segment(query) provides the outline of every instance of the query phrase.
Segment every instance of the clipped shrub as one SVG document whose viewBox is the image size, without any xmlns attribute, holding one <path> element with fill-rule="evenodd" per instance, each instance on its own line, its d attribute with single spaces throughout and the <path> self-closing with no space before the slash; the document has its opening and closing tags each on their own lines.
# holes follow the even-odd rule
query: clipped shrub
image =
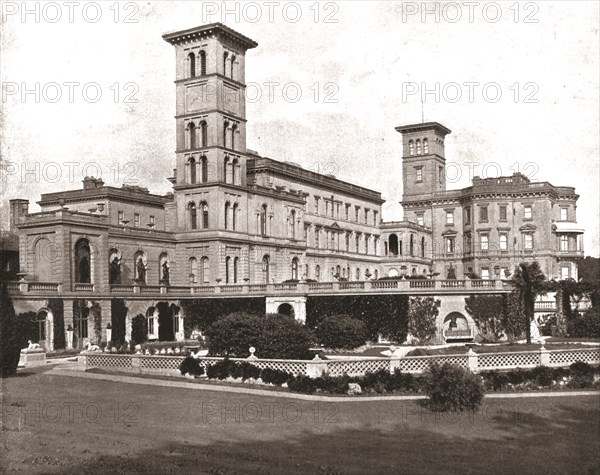
<svg viewBox="0 0 600 475">
<path fill-rule="evenodd" d="M 288 388 L 292 391 L 309 394 L 313 394 L 317 389 L 316 380 L 304 375 L 299 375 L 291 379 L 288 383 Z"/>
<path fill-rule="evenodd" d="M 193 376 L 200 376 L 204 374 L 204 368 L 200 364 L 198 360 L 188 355 L 182 362 L 179 368 L 181 375 L 189 374 Z"/>
<path fill-rule="evenodd" d="M 261 375 L 261 369 L 256 366 L 250 363 L 244 362 L 240 362 L 242 363 L 238 363 L 242 380 L 253 379 L 258 379 Z"/>
<path fill-rule="evenodd" d="M 570 336 L 581 338 L 600 338 L 600 309 L 596 308 L 593 308 L 580 315 L 578 315 L 569 322 L 568 332 Z"/>
<path fill-rule="evenodd" d="M 264 316 L 240 312 L 223 317 L 218 320 L 209 327 L 206 333 L 210 355 L 216 356 L 245 357 L 249 356 L 249 348 L 254 346 L 257 350 L 257 356 L 261 358 L 286 359 L 309 359 L 311 355 L 309 349 L 312 341 L 311 334 L 304 325 L 296 321 L 292 317 L 276 314 L 272 314 Z"/>
<path fill-rule="evenodd" d="M 332 315 L 324 318 L 322 322 L 316 327 L 316 333 L 319 343 L 328 348 L 353 349 L 365 344 L 367 340 L 367 328 L 364 322 L 355 318 L 350 317 L 347 315 Z"/>
<path fill-rule="evenodd" d="M 268 368 L 264 368 L 260 373 L 260 377 L 263 382 L 280 386 L 285 383 L 287 383 L 291 379 L 291 375 L 287 372 L 275 369 Z"/>
<path fill-rule="evenodd" d="M 315 379 L 315 383 L 318 390 L 322 392 L 333 394 L 347 394 L 349 389 L 350 378 L 346 375 L 339 377 L 332 377 L 327 374 L 320 377 Z"/>
<path fill-rule="evenodd" d="M 235 377 L 241 377 L 241 373 L 237 364 L 227 358 L 214 364 L 208 366 L 206 370 L 207 377 L 210 379 L 218 379 L 223 380 L 230 376 Z"/>
<path fill-rule="evenodd" d="M 546 387 L 551 386 L 553 381 L 556 378 L 554 369 L 544 366 L 537 366 L 531 370 L 531 378 L 536 382 L 538 386 Z"/>
<path fill-rule="evenodd" d="M 134 344 L 141 344 L 146 342 L 147 340 L 148 329 L 147 324 L 147 319 L 143 314 L 139 314 L 132 319 L 131 328 L 131 339 Z"/>
<path fill-rule="evenodd" d="M 507 373 L 496 371 L 488 371 L 486 372 L 482 372 L 481 375 L 484 380 L 484 385 L 486 390 L 496 391 L 500 391 L 504 390 L 509 383 L 509 377 Z"/>
<path fill-rule="evenodd" d="M 594 383 L 594 377 L 595 369 L 590 365 L 582 361 L 578 361 L 570 365 L 572 377 L 568 384 L 568 387 L 575 389 L 592 388 Z"/>
<path fill-rule="evenodd" d="M 465 410 L 474 411 L 480 406 L 484 395 L 484 388 L 480 377 L 461 367 L 447 363 L 440 365 L 433 363 L 425 372 L 425 388 L 426 393 L 429 397 L 429 406 L 431 410 L 440 412 L 451 411 L 461 412 Z"/>
</svg>

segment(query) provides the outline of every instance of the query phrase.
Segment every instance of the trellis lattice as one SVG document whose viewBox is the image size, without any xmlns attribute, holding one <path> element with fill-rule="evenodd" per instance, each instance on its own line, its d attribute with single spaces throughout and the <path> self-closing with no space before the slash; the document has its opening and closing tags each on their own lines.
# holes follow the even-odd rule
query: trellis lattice
<svg viewBox="0 0 600 475">
<path fill-rule="evenodd" d="M 437 364 L 442 365 L 448 363 L 466 368 L 468 368 L 468 357 L 465 355 L 450 355 L 448 356 L 442 356 L 433 358 L 433 361 Z"/>
<path fill-rule="evenodd" d="M 96 355 L 88 354 L 87 357 L 87 366 L 92 367 L 126 368 L 132 368 L 132 355 L 106 355 L 100 354 Z"/>
<path fill-rule="evenodd" d="M 267 368 L 283 371 L 291 374 L 298 375 L 307 375 L 307 362 L 303 361 L 291 360 L 287 361 L 285 360 L 242 360 L 257 366 L 260 370 Z"/>
<path fill-rule="evenodd" d="M 550 353 L 549 362 L 552 365 L 567 364 L 571 364 L 577 361 L 580 361 L 593 364 L 600 362 L 600 349 L 596 348 L 595 349 L 591 349 L 556 351 Z"/>
<path fill-rule="evenodd" d="M 181 364 L 185 357 L 181 356 L 141 356 L 140 359 L 140 367 L 143 369 L 170 370 L 178 370 Z"/>
<path fill-rule="evenodd" d="M 373 373 L 383 369 L 389 370 L 389 360 L 375 359 L 368 359 L 370 360 L 327 361 L 327 373 L 331 376 L 341 376 L 344 374 L 351 376 L 356 376 L 363 375 L 368 372 Z"/>
<path fill-rule="evenodd" d="M 420 372 L 425 371 L 433 360 L 432 358 L 407 357 L 400 359 L 399 363 L 399 367 L 401 371 L 406 372 Z"/>
<path fill-rule="evenodd" d="M 481 369 L 508 368 L 517 368 L 534 367 L 540 365 L 541 361 L 539 352 L 524 352 L 520 353 L 506 353 L 484 354 L 478 355 L 478 368 Z"/>
</svg>

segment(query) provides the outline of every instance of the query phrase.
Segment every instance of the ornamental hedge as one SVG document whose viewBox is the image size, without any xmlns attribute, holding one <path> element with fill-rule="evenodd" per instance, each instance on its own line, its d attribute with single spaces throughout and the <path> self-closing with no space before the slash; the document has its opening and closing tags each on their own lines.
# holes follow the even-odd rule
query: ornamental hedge
<svg viewBox="0 0 600 475">
<path fill-rule="evenodd" d="M 359 319 L 353 318 L 347 315 L 332 315 L 324 318 L 322 322 L 317 327 L 315 331 L 318 341 L 327 348 L 342 349 L 354 349 L 364 344 L 367 340 L 367 329 L 365 323 Z"/>
</svg>

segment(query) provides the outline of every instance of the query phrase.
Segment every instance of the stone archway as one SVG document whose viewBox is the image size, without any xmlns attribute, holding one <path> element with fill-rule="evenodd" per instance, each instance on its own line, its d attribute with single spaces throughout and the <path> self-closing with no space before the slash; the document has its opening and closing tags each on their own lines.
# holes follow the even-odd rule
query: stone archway
<svg viewBox="0 0 600 475">
<path fill-rule="evenodd" d="M 279 305 L 277 309 L 277 313 L 288 316 L 294 316 L 295 313 L 292 305 L 288 303 L 283 303 Z"/>
<path fill-rule="evenodd" d="M 35 342 L 48 351 L 54 351 L 54 328 L 53 315 L 51 310 L 45 307 L 38 310 L 34 322 L 34 334 Z"/>
<path fill-rule="evenodd" d="M 469 339 L 474 337 L 473 328 L 469 323 L 465 315 L 456 311 L 448 313 L 444 320 L 443 330 L 445 339 Z"/>
<path fill-rule="evenodd" d="M 276 314 L 276 313 L 293 316 L 298 321 L 304 323 L 306 320 L 306 297 L 299 297 L 296 296 L 292 297 L 268 297 L 265 299 L 266 307 L 266 313 L 271 314 Z"/>
</svg>

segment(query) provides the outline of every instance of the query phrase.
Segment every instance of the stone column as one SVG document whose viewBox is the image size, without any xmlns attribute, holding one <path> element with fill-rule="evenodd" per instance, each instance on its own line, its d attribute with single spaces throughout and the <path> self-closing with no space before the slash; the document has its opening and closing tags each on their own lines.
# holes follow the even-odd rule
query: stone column
<svg viewBox="0 0 600 475">
<path fill-rule="evenodd" d="M 63 314 L 64 322 L 65 340 L 67 337 L 67 331 L 66 331 L 69 326 L 74 329 L 73 301 L 74 300 L 64 299 L 63 302 Z M 71 342 L 71 346 L 72 344 L 74 342 Z"/>
</svg>

